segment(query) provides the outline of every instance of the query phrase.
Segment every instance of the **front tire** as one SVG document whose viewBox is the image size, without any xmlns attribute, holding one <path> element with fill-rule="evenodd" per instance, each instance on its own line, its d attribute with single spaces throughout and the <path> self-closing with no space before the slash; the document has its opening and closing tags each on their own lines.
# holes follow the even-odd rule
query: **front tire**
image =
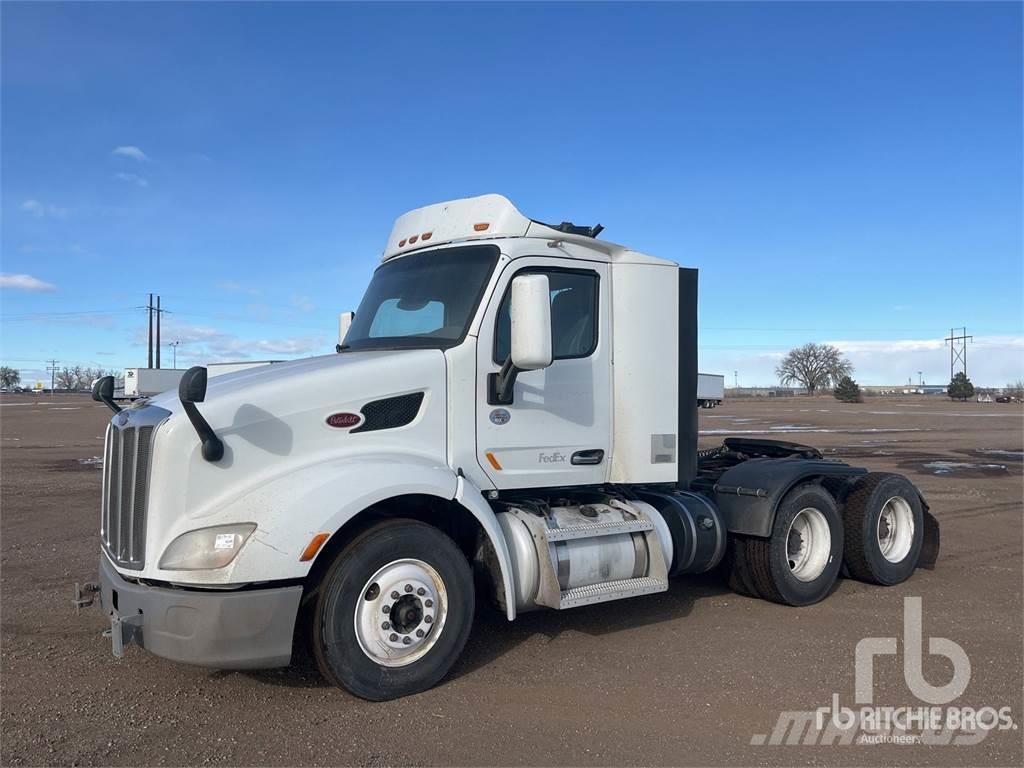
<svg viewBox="0 0 1024 768">
<path fill-rule="evenodd" d="M 452 540 L 437 528 L 413 520 L 388 520 L 359 535 L 343 549 L 324 577 L 312 616 L 312 645 L 317 664 L 325 679 L 367 700 L 382 701 L 421 692 L 438 683 L 450 670 L 466 643 L 474 615 L 474 589 L 472 573 L 465 557 Z"/>
</svg>

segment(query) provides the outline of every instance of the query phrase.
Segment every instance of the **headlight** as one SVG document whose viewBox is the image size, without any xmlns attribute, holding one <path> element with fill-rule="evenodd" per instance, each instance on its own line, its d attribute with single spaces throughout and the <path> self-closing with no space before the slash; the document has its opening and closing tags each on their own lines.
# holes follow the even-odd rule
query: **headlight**
<svg viewBox="0 0 1024 768">
<path fill-rule="evenodd" d="M 194 530 L 181 535 L 171 542 L 164 552 L 159 563 L 159 568 L 165 570 L 200 570 L 221 568 L 229 564 L 236 556 L 245 542 L 258 526 L 250 523 L 217 526 Z"/>
</svg>

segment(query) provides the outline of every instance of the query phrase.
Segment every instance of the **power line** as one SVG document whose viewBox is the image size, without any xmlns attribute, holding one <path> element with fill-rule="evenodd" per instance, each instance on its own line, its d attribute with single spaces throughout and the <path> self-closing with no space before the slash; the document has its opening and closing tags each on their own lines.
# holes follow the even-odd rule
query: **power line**
<svg viewBox="0 0 1024 768">
<path fill-rule="evenodd" d="M 952 382 L 957 361 L 962 363 L 962 370 L 966 379 L 967 375 L 967 345 L 969 341 L 973 340 L 973 336 L 966 335 L 966 327 L 962 327 L 960 335 L 956 335 L 956 329 L 951 329 L 950 336 L 943 341 L 950 343 L 950 379 Z"/>
<path fill-rule="evenodd" d="M 55 376 L 58 369 L 57 365 L 59 361 L 55 359 L 52 359 L 48 361 L 43 361 L 48 363 L 47 371 L 51 372 L 51 397 L 53 396 L 55 387 Z"/>
</svg>

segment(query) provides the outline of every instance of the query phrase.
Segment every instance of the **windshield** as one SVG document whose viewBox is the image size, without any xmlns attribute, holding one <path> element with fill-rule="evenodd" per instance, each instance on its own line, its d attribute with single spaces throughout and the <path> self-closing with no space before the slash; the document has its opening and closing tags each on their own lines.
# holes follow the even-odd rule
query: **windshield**
<svg viewBox="0 0 1024 768">
<path fill-rule="evenodd" d="M 447 348 L 461 342 L 499 256 L 499 249 L 491 244 L 421 252 L 388 261 L 376 270 L 345 337 L 342 350 L 359 350 L 409 348 Z"/>
</svg>

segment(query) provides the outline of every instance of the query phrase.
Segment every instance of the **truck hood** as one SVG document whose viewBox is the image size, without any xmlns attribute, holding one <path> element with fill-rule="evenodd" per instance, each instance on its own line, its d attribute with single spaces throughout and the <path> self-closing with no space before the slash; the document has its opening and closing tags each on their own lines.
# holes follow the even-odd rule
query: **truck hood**
<svg viewBox="0 0 1024 768">
<path fill-rule="evenodd" d="M 233 412 L 241 404 L 258 405 L 279 418 L 285 413 L 293 413 L 299 408 L 340 405 L 356 400 L 391 394 L 388 389 L 396 386 L 403 391 L 417 391 L 417 383 L 425 385 L 444 369 L 444 354 L 438 350 L 404 350 L 400 351 L 374 351 L 334 354 L 260 366 L 209 378 L 206 399 L 198 407 L 215 428 L 214 416 L 223 412 Z M 176 414 L 183 410 L 175 388 L 145 401 Z M 393 381 L 396 372 L 403 381 Z"/>
<path fill-rule="evenodd" d="M 314 464 L 351 457 L 409 455 L 439 466 L 447 465 L 446 366 L 444 354 L 438 350 L 405 350 L 344 353 L 252 368 L 210 379 L 205 402 L 196 405 L 226 446 L 222 460 L 210 463 L 202 458 L 199 439 L 174 391 L 162 394 L 147 402 L 171 412 L 155 434 L 152 494 L 157 506 L 172 505 L 155 516 L 167 520 L 206 517 L 228 501 L 280 476 Z M 338 413 L 362 415 L 363 407 L 387 408 L 389 398 L 420 393 L 419 407 L 402 419 L 371 429 L 352 431 L 357 424 L 343 419 L 340 426 L 332 426 L 327 419 Z"/>
</svg>

